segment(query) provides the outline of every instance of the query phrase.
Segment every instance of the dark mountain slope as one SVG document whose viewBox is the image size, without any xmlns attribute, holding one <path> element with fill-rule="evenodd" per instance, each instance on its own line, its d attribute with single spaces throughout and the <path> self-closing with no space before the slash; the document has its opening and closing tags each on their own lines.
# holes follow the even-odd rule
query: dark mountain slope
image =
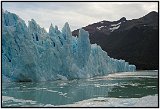
<svg viewBox="0 0 160 109">
<path fill-rule="evenodd" d="M 115 58 L 120 59 L 124 59 L 132 64 L 135 64 L 137 67 L 137 69 L 158 69 L 159 57 L 158 52 L 159 54 L 159 44 L 158 17 L 158 13 L 153 11 L 146 15 L 138 19 L 128 20 L 127 21 L 124 17 L 117 21 L 112 22 L 108 21 L 102 21 L 97 23 L 91 24 L 83 28 L 86 30 L 90 33 L 90 39 L 91 43 L 95 43 L 99 44 L 102 48 L 103 50 L 107 51 L 108 55 Z M 79 30 L 74 30 L 76 31 L 72 31 L 73 35 L 77 35 L 78 31 Z"/>
</svg>

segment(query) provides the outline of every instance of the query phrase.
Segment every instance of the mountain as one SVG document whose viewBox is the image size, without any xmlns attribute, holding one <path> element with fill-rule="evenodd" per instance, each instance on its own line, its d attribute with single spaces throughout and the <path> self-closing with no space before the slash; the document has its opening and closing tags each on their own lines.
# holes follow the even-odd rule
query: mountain
<svg viewBox="0 0 160 109">
<path fill-rule="evenodd" d="M 89 35 L 87 31 L 80 29 L 79 32 L 78 37 L 73 37 L 68 23 L 65 24 L 61 31 L 59 31 L 57 26 L 53 27 L 52 23 L 49 29 L 49 33 L 46 32 L 44 28 L 42 28 L 38 25 L 34 19 L 31 19 L 27 27 L 23 19 L 16 15 L 7 11 L 2 11 L 2 82 L 6 82 L 10 81 L 23 82 L 51 81 L 61 79 L 65 80 L 68 79 L 89 78 L 94 76 L 107 75 L 114 72 L 131 71 L 136 71 L 136 65 L 129 65 L 129 63 L 124 61 L 125 60 L 120 60 L 114 59 L 108 56 L 106 52 L 101 49 L 101 47 L 96 44 L 90 44 Z"/>
<path fill-rule="evenodd" d="M 153 11 L 138 19 L 126 20 L 126 18 L 124 17 L 117 21 L 105 21 L 105 20 L 83 27 L 83 29 L 89 32 L 90 36 L 89 36 L 91 43 L 96 43 L 101 46 L 104 51 L 107 51 L 108 55 L 115 58 L 119 59 L 123 59 L 135 65 L 136 65 L 137 69 L 157 69 L 160 67 L 158 66 L 159 60 L 159 49 L 158 20 L 158 13 L 154 11 Z M 73 36 L 77 35 L 78 30 L 76 30 L 72 32 Z"/>
</svg>

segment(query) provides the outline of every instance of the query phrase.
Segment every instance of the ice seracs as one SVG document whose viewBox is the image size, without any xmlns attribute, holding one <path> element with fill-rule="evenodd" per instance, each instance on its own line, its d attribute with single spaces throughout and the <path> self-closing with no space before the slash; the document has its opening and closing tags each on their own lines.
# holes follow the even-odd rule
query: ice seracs
<svg viewBox="0 0 160 109">
<path fill-rule="evenodd" d="M 62 31 L 58 30 L 58 27 L 51 24 L 50 28 L 48 33 L 35 22 L 32 18 L 27 27 L 24 21 L 16 15 L 12 13 L 6 11 L 2 11 L 2 79 L 4 82 L 11 81 L 19 81 L 17 82 L 26 81 L 50 81 L 54 80 L 63 79 L 87 78 L 100 75 L 106 75 L 113 72 L 131 71 L 135 71 L 136 68 L 135 65 L 131 65 L 123 60 L 119 60 L 115 59 L 109 57 L 106 52 L 102 50 L 100 46 L 96 44 L 90 44 L 89 35 L 90 34 L 86 31 L 80 28 L 78 37 L 73 37 L 68 23 L 65 23 L 64 27 L 63 27 Z"/>
</svg>

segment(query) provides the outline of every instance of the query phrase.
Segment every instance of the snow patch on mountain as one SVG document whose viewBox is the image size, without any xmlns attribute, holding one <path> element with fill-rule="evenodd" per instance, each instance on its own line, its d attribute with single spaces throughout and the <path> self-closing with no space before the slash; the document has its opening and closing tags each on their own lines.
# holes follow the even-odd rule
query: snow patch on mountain
<svg viewBox="0 0 160 109">
<path fill-rule="evenodd" d="M 108 29 L 112 32 L 116 30 L 121 26 L 119 25 L 117 26 L 115 26 L 111 28 Z"/>
<path fill-rule="evenodd" d="M 105 27 L 107 26 L 101 26 L 96 28 L 99 30 L 100 30 Z"/>
<path fill-rule="evenodd" d="M 114 26 L 118 26 L 122 23 L 120 22 L 116 24 L 111 24 L 111 26 L 116 27 Z"/>
</svg>

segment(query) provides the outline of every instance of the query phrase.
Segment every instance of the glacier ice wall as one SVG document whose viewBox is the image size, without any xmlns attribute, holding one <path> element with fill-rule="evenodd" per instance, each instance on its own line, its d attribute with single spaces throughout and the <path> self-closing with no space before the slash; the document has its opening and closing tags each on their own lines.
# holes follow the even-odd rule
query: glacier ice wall
<svg viewBox="0 0 160 109">
<path fill-rule="evenodd" d="M 100 46 L 96 44 L 90 44 L 89 36 L 88 32 L 82 29 L 79 30 L 79 37 L 73 37 L 68 23 L 65 24 L 61 31 L 59 31 L 57 26 L 54 27 L 51 23 L 48 33 L 36 23 L 36 21 L 32 19 L 28 23 L 28 28 L 24 21 L 15 14 L 11 13 L 7 11 L 3 11 L 2 14 L 2 81 L 19 81 L 17 82 L 25 81 L 49 81 L 61 79 L 87 78 L 99 75 L 106 75 L 113 72 L 133 71 L 137 70 L 136 69 L 135 65 L 131 65 L 123 60 L 119 60 L 115 59 L 109 57 L 106 52 L 102 50 Z"/>
</svg>

